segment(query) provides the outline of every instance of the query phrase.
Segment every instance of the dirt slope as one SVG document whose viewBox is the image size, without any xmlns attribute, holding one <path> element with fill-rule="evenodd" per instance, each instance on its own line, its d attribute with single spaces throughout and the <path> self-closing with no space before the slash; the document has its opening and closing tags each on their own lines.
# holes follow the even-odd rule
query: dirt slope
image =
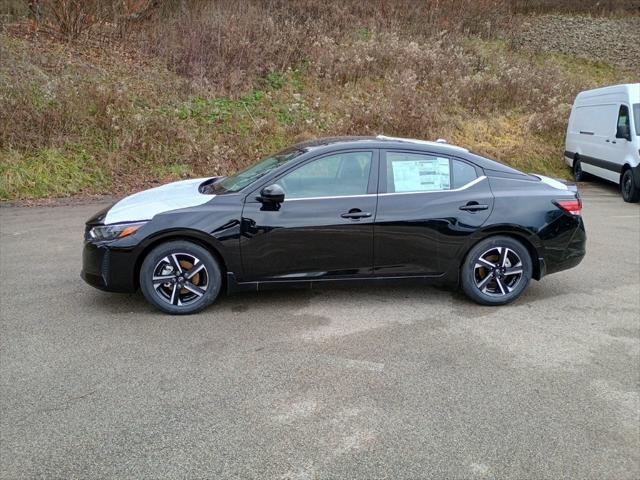
<svg viewBox="0 0 640 480">
<path fill-rule="evenodd" d="M 625 18 L 558 15 L 541 15 L 534 17 L 521 17 L 522 23 L 513 29 L 512 40 L 515 46 L 540 51 L 553 51 L 611 63 L 639 72 L 640 82 L 640 16 L 629 16 Z"/>
</svg>

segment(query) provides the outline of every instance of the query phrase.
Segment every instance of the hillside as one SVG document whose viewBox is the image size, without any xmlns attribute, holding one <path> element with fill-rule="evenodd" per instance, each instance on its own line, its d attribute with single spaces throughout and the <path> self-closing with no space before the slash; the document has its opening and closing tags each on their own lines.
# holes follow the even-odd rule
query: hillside
<svg viewBox="0 0 640 480">
<path fill-rule="evenodd" d="M 326 6 L 317 1 L 225 2 L 179 2 L 181 7 L 156 9 L 147 17 L 122 25 L 104 21 L 91 26 L 73 38 L 62 36 L 53 24 L 35 24 L 15 13 L 3 23 L 0 39 L 0 197 L 5 200 L 96 194 L 120 194 L 187 176 L 225 174 L 296 141 L 316 136 L 384 134 L 432 139 L 440 137 L 528 171 L 567 176 L 562 157 L 566 121 L 575 93 L 588 88 L 640 79 L 640 52 L 626 49 L 624 58 L 617 55 L 621 30 L 640 41 L 640 16 L 630 13 L 591 17 L 567 13 L 514 12 L 498 2 L 459 0 L 435 6 L 407 7 L 412 3 L 384 1 L 368 7 L 354 0 Z"/>
</svg>

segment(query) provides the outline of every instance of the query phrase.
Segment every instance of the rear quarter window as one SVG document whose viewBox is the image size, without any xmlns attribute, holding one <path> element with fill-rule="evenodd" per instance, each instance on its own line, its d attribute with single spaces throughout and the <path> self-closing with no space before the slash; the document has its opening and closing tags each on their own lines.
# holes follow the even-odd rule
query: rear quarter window
<svg viewBox="0 0 640 480">
<path fill-rule="evenodd" d="M 476 169 L 471 165 L 461 161 L 455 159 L 451 161 L 452 177 L 452 189 L 460 188 L 476 179 L 477 177 Z"/>
</svg>

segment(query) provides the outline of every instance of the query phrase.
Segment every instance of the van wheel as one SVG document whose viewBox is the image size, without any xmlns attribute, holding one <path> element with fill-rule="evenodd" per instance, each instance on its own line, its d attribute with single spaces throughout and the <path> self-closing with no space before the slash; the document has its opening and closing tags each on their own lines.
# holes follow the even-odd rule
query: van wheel
<svg viewBox="0 0 640 480">
<path fill-rule="evenodd" d="M 634 181 L 634 177 L 633 172 L 630 168 L 627 168 L 622 176 L 620 185 L 621 187 L 622 196 L 625 202 L 634 203 L 640 201 L 640 185 L 636 185 Z"/>
<path fill-rule="evenodd" d="M 584 181 L 586 178 L 586 173 L 582 170 L 581 163 L 578 157 L 574 160 L 573 167 L 573 176 L 575 181 Z"/>
</svg>

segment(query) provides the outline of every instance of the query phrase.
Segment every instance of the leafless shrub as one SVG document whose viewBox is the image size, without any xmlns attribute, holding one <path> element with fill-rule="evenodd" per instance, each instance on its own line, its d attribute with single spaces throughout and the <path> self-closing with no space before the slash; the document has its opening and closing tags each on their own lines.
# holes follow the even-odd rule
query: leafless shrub
<svg viewBox="0 0 640 480">
<path fill-rule="evenodd" d="M 312 58 L 318 42 L 327 37 L 338 43 L 354 39 L 368 40 L 374 32 L 393 32 L 399 36 L 416 40 L 435 37 L 444 32 L 464 33 L 489 37 L 508 20 L 509 5 L 507 0 L 429 0 L 418 2 L 411 0 L 373 0 L 367 3 L 356 0 L 345 0 L 341 2 L 321 2 L 317 0 L 220 0 L 212 2 L 172 0 L 169 10 L 166 3 L 158 3 L 158 12 L 153 21 L 131 31 L 129 41 L 154 55 L 165 59 L 169 67 L 180 74 L 226 92 L 245 88 L 269 71 L 286 69 Z"/>
<path fill-rule="evenodd" d="M 545 13 L 554 12 L 577 13 L 606 14 L 631 11 L 640 12 L 640 0 L 565 0 L 561 1 L 555 0 L 514 0 L 513 5 L 514 12 L 519 13 Z"/>
</svg>

